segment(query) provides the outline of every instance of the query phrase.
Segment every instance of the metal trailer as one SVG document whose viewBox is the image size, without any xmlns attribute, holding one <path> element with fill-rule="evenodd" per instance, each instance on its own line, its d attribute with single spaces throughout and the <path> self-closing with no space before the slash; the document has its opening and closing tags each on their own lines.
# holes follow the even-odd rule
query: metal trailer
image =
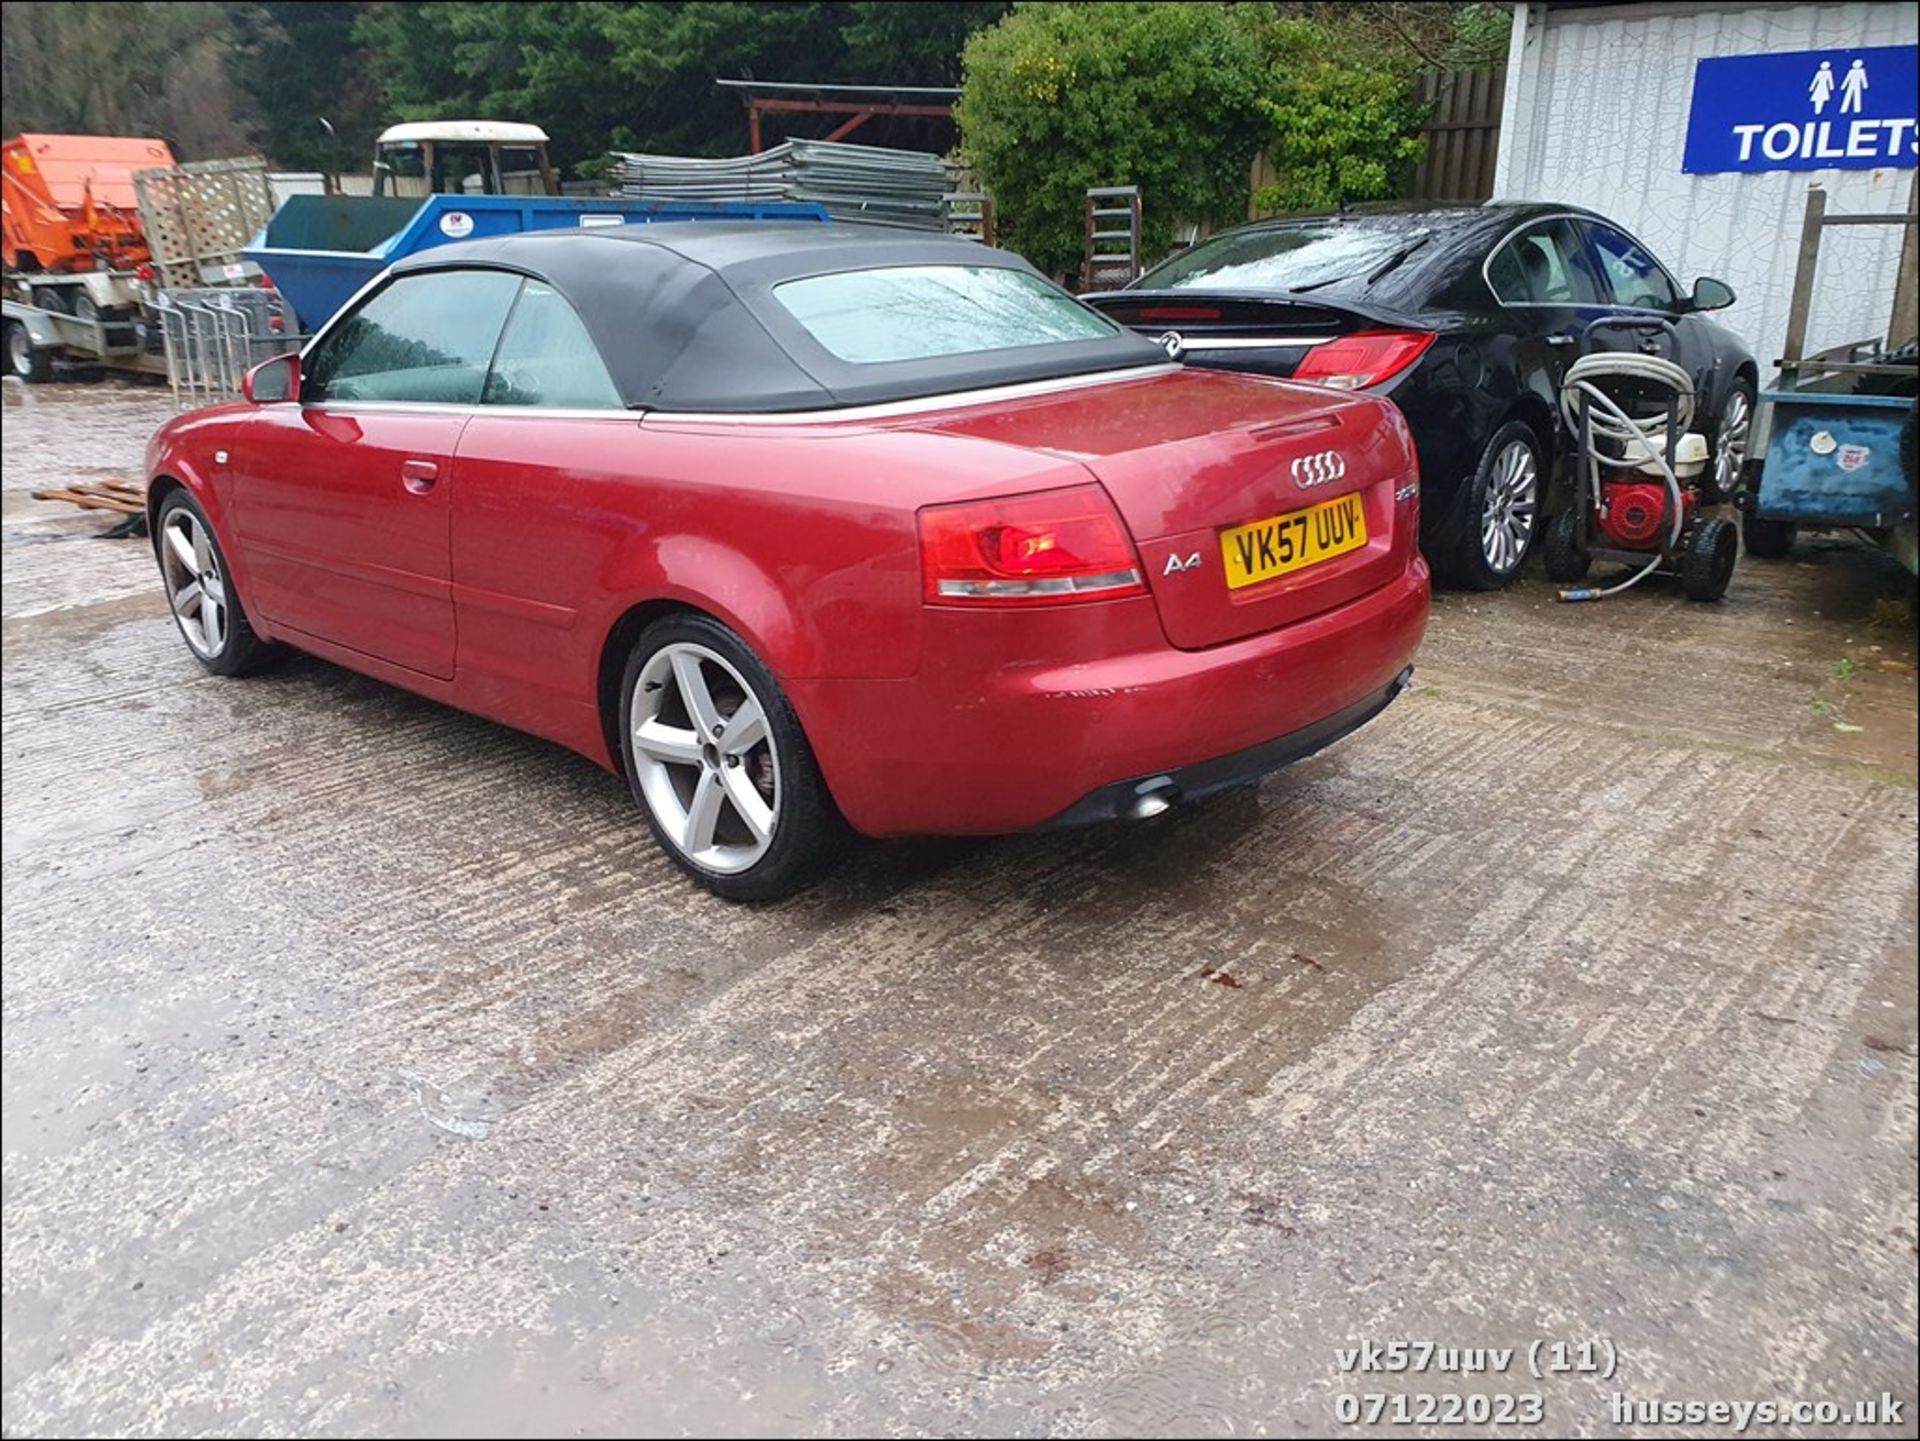
<svg viewBox="0 0 1920 1441">
<path fill-rule="evenodd" d="M 144 310 L 128 315 L 105 310 L 76 315 L 47 302 L 46 297 L 30 292 L 39 303 L 9 296 L 2 301 L 8 371 L 27 384 L 51 380 L 56 358 L 76 360 L 108 368 L 139 373 L 165 374 L 165 357 L 154 349 Z"/>
<path fill-rule="evenodd" d="M 1747 552 L 1765 559 L 1786 556 L 1799 529 L 1857 529 L 1889 550 L 1911 571 L 1917 570 L 1915 444 L 1916 396 L 1920 391 L 1920 352 L 1911 342 L 1890 351 L 1881 340 L 1864 340 L 1806 355 L 1805 344 L 1822 236 L 1829 227 L 1869 225 L 1917 226 L 1920 215 L 1912 205 L 1905 214 L 1827 214 L 1825 190 L 1816 185 L 1808 193 L 1785 342 L 1773 387 L 1760 393 L 1756 429 L 1763 460 L 1738 497 Z M 1901 266 L 1903 292 L 1894 299 L 1890 329 L 1897 333 L 1913 304 L 1911 261 Z"/>
<path fill-rule="evenodd" d="M 134 314 L 112 318 L 75 316 L 56 309 L 4 300 L 8 369 L 27 384 L 52 380 L 56 359 L 127 373 L 165 376 L 178 409 L 219 402 L 238 393 L 241 378 L 253 364 L 301 346 L 307 337 L 289 306 L 276 292 L 259 286 L 147 290 Z"/>
<path fill-rule="evenodd" d="M 8 370 L 28 384 L 52 379 L 56 362 L 67 361 L 125 373 L 167 375 L 178 400 L 193 403 L 238 389 L 228 358 L 259 347 L 265 321 L 255 318 L 284 308 L 260 284 L 260 270 L 240 252 L 272 213 L 275 203 L 264 160 L 246 159 L 208 161 L 139 171 L 132 182 L 150 255 L 138 269 L 9 276 L 3 307 Z M 206 296 L 229 293 L 239 298 L 210 310 Z"/>
</svg>

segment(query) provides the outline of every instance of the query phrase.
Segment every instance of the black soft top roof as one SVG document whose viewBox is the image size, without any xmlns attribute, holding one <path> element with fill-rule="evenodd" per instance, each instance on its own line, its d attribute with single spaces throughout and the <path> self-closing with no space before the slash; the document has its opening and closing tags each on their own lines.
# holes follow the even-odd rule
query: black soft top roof
<svg viewBox="0 0 1920 1441">
<path fill-rule="evenodd" d="M 966 239 L 891 228 L 809 223 L 699 221 L 533 232 L 442 246 L 395 265 L 395 274 L 473 266 L 512 270 L 543 281 L 565 296 L 581 316 L 626 405 L 669 411 L 756 413 L 822 409 L 887 402 L 1166 361 L 1162 348 L 1124 329 L 1109 339 L 1062 342 L 907 362 L 853 363 L 839 359 L 813 339 L 773 295 L 774 287 L 790 279 L 887 266 L 961 264 L 1040 273 L 1022 259 Z"/>
</svg>

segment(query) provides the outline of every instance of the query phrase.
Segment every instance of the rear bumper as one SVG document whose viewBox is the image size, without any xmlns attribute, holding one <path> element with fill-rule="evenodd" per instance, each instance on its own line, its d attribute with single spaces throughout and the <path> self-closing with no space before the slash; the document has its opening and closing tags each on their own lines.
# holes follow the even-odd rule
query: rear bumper
<svg viewBox="0 0 1920 1441">
<path fill-rule="evenodd" d="M 1229 755 L 1101 787 L 1049 822 L 1045 829 L 1065 829 L 1158 813 L 1174 803 L 1195 800 L 1259 778 L 1325 748 L 1371 721 L 1411 684 L 1413 668 L 1410 664 L 1396 676 L 1387 688 L 1302 729 Z"/>
<path fill-rule="evenodd" d="M 786 684 L 840 809 L 855 829 L 872 836 L 996 834 L 1097 820 L 1117 813 L 1115 796 L 1145 780 L 1186 772 L 1194 795 L 1251 777 L 1331 743 L 1378 713 L 1397 692 L 1426 626 L 1429 597 L 1428 568 L 1418 559 L 1391 582 L 1338 608 L 1269 632 L 1196 652 L 1170 648 L 1149 599 L 1033 612 L 926 610 L 920 673 L 900 680 L 790 679 Z"/>
</svg>

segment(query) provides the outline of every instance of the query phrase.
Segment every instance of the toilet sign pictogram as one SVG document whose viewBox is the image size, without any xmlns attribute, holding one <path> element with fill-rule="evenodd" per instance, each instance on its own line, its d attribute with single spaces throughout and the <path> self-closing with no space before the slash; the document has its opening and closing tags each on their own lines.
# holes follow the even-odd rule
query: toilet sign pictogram
<svg viewBox="0 0 1920 1441">
<path fill-rule="evenodd" d="M 1749 172 L 1824 169 L 1915 168 L 1920 151 L 1920 78 L 1920 46 L 1882 46 L 1851 49 L 1708 58 L 1697 62 L 1682 169 L 1689 173 Z"/>
</svg>

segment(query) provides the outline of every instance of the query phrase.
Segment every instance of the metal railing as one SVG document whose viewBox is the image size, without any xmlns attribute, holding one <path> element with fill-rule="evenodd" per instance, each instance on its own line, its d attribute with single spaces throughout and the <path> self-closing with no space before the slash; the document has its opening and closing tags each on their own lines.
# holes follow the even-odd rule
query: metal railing
<svg viewBox="0 0 1920 1441">
<path fill-rule="evenodd" d="M 220 402 L 238 393 L 242 378 L 254 364 L 298 348 L 306 340 L 290 307 L 275 291 L 257 288 L 209 288 L 160 291 L 150 307 L 160 326 L 168 378 L 176 409 Z"/>
</svg>

